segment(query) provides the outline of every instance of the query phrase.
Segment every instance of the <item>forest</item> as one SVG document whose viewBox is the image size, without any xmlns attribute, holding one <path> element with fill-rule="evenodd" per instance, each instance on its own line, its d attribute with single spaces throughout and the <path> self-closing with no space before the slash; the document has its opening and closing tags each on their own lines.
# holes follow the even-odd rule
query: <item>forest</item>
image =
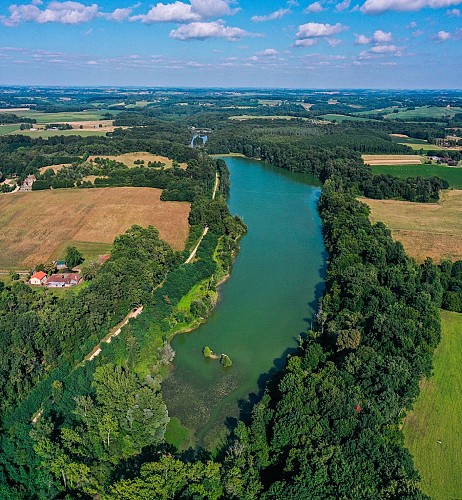
<svg viewBox="0 0 462 500">
<path fill-rule="evenodd" d="M 315 118 L 327 109 L 320 99 L 309 113 L 290 99 L 281 106 L 258 109 L 255 98 L 191 92 L 191 107 L 176 107 L 185 96 L 173 97 L 160 90 L 152 94 L 167 99 L 152 107 L 127 109 L 115 116 L 117 129 L 104 137 L 55 136 L 46 140 L 17 135 L 0 136 L 0 158 L 3 176 L 36 174 L 34 189 L 92 189 L 102 186 L 160 187 L 163 199 L 191 202 L 189 250 L 207 226 L 209 230 L 192 265 L 183 264 L 187 252 L 175 252 L 160 238 L 155 228 L 134 226 L 115 240 L 109 261 L 85 270 L 87 283 L 80 291 L 59 296 L 47 290 L 37 291 L 18 281 L 0 285 L 0 409 L 2 414 L 0 434 L 0 497 L 9 499 L 98 498 L 116 499 L 151 498 L 268 498 L 425 498 L 419 487 L 419 475 L 403 442 L 402 419 L 419 394 L 419 381 L 432 373 L 432 354 L 440 339 L 439 308 L 462 312 L 462 262 L 418 263 L 408 257 L 383 224 L 371 224 L 368 209 L 357 196 L 435 203 L 448 183 L 436 177 L 399 179 L 389 175 L 374 175 L 361 158 L 361 153 L 412 154 L 410 148 L 391 141 L 390 132 L 429 140 L 445 135 L 440 122 L 424 123 L 381 120 L 365 122 L 319 123 Z M 216 303 L 216 282 L 230 271 L 246 228 L 240 218 L 231 216 L 226 201 L 231 181 L 225 163 L 208 155 L 234 152 L 263 160 L 288 171 L 310 173 L 324 185 L 318 207 L 328 256 L 325 289 L 312 328 L 300 339 L 298 350 L 287 358 L 286 367 L 271 378 L 249 416 L 235 423 L 225 444 L 218 450 L 191 449 L 181 452 L 164 441 L 169 418 L 160 383 L 175 354 L 169 344 L 173 333 L 208 316 Z M 187 169 L 142 165 L 131 168 L 102 156 L 144 151 L 187 163 Z M 129 325 L 91 362 L 82 361 L 92 348 L 135 307 L 143 305 L 143 314 Z M 293 120 L 254 120 L 238 122 L 227 119 L 237 111 L 226 107 L 250 103 L 257 109 L 244 112 L 258 116 L 288 114 Z M 374 99 L 358 92 L 348 103 L 360 101 L 370 110 L 395 102 L 396 96 L 384 93 Z M 207 290 L 186 312 L 177 308 L 181 298 L 200 282 L 208 283 Z M 191 126 L 212 129 L 207 145 L 191 148 Z M 91 98 L 109 106 L 119 98 L 82 93 L 72 109 L 85 109 Z M 70 164 L 57 172 L 37 169 L 60 163 Z M 219 103 L 222 108 L 204 111 L 200 101 Z M 410 107 L 427 100 L 404 93 Z M 220 179 L 219 196 L 211 198 L 216 172 Z M 65 110 L 65 103 L 41 106 L 48 110 Z M 97 177 L 94 185 L 83 180 L 91 174 Z"/>
</svg>

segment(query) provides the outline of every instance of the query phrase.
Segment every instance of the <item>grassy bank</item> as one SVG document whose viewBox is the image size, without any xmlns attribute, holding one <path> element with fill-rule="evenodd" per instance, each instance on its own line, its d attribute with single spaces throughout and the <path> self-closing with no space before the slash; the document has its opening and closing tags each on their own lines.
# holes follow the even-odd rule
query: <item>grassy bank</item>
<svg viewBox="0 0 462 500">
<path fill-rule="evenodd" d="M 434 164 L 424 164 L 420 165 L 377 165 L 371 167 L 375 174 L 386 174 L 395 176 L 401 178 L 415 177 L 419 176 L 427 178 L 434 176 L 441 178 L 447 181 L 450 187 L 456 189 L 462 189 L 462 168 L 450 167 L 446 167 Z"/>
<path fill-rule="evenodd" d="M 442 340 L 434 355 L 434 375 L 428 380 L 423 381 L 420 395 L 413 409 L 406 418 L 404 426 L 405 443 L 414 457 L 415 463 L 422 477 L 422 490 L 428 495 L 438 500 L 460 498 L 462 490 L 462 382 L 462 314 L 441 311 L 442 323 Z"/>
</svg>

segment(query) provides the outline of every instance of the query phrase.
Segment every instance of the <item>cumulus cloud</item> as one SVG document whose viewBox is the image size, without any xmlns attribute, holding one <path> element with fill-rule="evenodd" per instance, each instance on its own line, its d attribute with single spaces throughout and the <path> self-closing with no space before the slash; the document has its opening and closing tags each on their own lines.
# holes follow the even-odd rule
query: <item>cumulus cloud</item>
<svg viewBox="0 0 462 500">
<path fill-rule="evenodd" d="M 451 40 L 456 40 L 461 38 L 462 36 L 462 29 L 458 29 L 453 32 L 449 32 L 441 30 L 437 34 L 433 35 L 432 39 L 439 43 L 444 42 Z"/>
<path fill-rule="evenodd" d="M 325 10 L 319 1 L 316 1 L 308 6 L 304 11 L 304 13 L 317 13 L 321 12 Z"/>
<path fill-rule="evenodd" d="M 139 3 L 131 7 L 125 8 L 119 8 L 115 9 L 112 13 L 104 14 L 102 16 L 108 20 L 115 21 L 123 21 L 129 18 L 131 15 L 134 9 L 138 8 L 141 4 Z"/>
<path fill-rule="evenodd" d="M 449 10 L 445 13 L 450 17 L 460 17 L 461 15 L 461 11 L 458 9 L 452 9 L 450 10 Z"/>
<path fill-rule="evenodd" d="M 333 48 L 341 44 L 343 42 L 339 39 L 335 38 L 328 38 L 327 41 L 328 45 Z"/>
<path fill-rule="evenodd" d="M 335 8 L 337 12 L 340 12 L 345 10 L 349 8 L 351 3 L 351 0 L 343 0 L 343 1 L 337 4 Z"/>
<path fill-rule="evenodd" d="M 226 15 L 232 15 L 239 11 L 239 8 L 232 9 L 230 6 L 231 0 L 190 0 L 189 4 L 179 1 L 172 3 L 158 3 L 152 7 L 147 14 L 137 15 L 130 18 L 131 21 L 140 21 L 147 24 L 162 22 L 185 22 L 198 21 Z"/>
<path fill-rule="evenodd" d="M 398 47 L 392 44 L 378 44 L 365 51 L 362 51 L 359 56 L 359 59 L 371 59 L 386 56 L 400 57 L 403 56 L 403 47 Z"/>
<path fill-rule="evenodd" d="M 331 37 L 347 29 L 340 22 L 333 25 L 321 23 L 308 23 L 299 26 L 294 45 L 298 47 L 311 46 L 315 45 L 319 39 Z"/>
<path fill-rule="evenodd" d="M 385 32 L 382 30 L 376 30 L 372 36 L 368 37 L 362 34 L 355 34 L 356 39 L 355 40 L 355 45 L 364 45 L 372 43 L 376 43 L 378 44 L 383 43 L 387 43 L 391 42 L 392 38 L 392 32 Z"/>
<path fill-rule="evenodd" d="M 408 11 L 406 12 L 418 11 L 424 8 L 443 8 L 461 4 L 462 0 L 367 0 L 362 6 L 360 10 L 366 14 L 379 14 L 388 11 Z"/>
<path fill-rule="evenodd" d="M 175 39 L 184 41 L 189 40 L 204 40 L 212 38 L 222 38 L 231 41 L 235 41 L 246 36 L 259 36 L 237 27 L 226 27 L 224 21 L 220 20 L 219 21 L 209 22 L 193 22 L 189 24 L 183 25 L 178 28 L 171 31 L 168 37 Z"/>
<path fill-rule="evenodd" d="M 278 54 L 278 52 L 276 49 L 272 48 L 269 48 L 262 51 L 256 53 L 256 56 L 263 56 L 265 57 L 270 56 L 274 56 Z"/>
<path fill-rule="evenodd" d="M 250 19 L 254 22 L 264 22 L 279 19 L 283 17 L 291 12 L 288 8 L 285 9 L 282 8 L 272 13 L 267 15 L 258 16 L 254 16 Z"/>
<path fill-rule="evenodd" d="M 70 1 L 59 2 L 55 1 L 49 3 L 45 9 L 39 8 L 40 3 L 34 2 L 30 4 L 22 5 L 13 4 L 9 7 L 10 17 L 1 16 L 0 21 L 6 26 L 13 27 L 25 22 L 35 22 L 41 24 L 51 22 L 74 25 L 90 21 L 98 17 L 99 13 L 97 4 L 86 6 L 78 2 Z"/>
</svg>

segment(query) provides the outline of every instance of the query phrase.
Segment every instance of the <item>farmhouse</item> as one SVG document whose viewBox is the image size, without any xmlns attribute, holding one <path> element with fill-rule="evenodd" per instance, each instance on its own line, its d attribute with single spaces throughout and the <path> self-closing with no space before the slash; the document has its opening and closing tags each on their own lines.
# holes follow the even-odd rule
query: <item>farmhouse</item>
<svg viewBox="0 0 462 500">
<path fill-rule="evenodd" d="M 32 191 L 32 186 L 35 181 L 36 181 L 36 177 L 33 175 L 28 175 L 24 181 L 20 189 L 20 191 Z"/>
<path fill-rule="evenodd" d="M 45 283 L 47 279 L 47 274 L 41 271 L 40 271 L 33 274 L 28 282 L 32 285 L 41 285 Z"/>
<path fill-rule="evenodd" d="M 71 273 L 66 275 L 60 274 L 50 276 L 46 282 L 46 286 L 49 288 L 56 288 L 71 287 L 77 285 L 81 282 L 82 278 L 77 273 Z"/>
</svg>

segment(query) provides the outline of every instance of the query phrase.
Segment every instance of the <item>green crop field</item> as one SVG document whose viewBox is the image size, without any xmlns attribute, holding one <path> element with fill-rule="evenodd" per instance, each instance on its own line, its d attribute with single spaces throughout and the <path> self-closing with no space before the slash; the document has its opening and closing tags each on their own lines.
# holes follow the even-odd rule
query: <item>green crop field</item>
<svg viewBox="0 0 462 500">
<path fill-rule="evenodd" d="M 33 131 L 27 130 L 18 130 L 14 132 L 11 132 L 11 134 L 19 134 L 34 138 L 40 137 L 44 139 L 48 139 L 49 137 L 60 136 L 72 136 L 70 135 L 86 137 L 91 136 L 105 136 L 109 130 L 102 129 L 88 130 L 73 129 L 71 130 L 37 130 Z"/>
<path fill-rule="evenodd" d="M 432 107 L 419 107 L 413 110 L 405 111 L 407 110 L 400 110 L 396 113 L 392 112 L 384 116 L 387 118 L 392 119 L 396 119 L 398 118 L 403 119 L 428 118 L 440 118 L 453 117 L 457 113 L 462 112 L 462 108 L 456 107 L 446 108 L 448 107 Z"/>
<path fill-rule="evenodd" d="M 27 111 L 15 111 L 14 113 L 21 117 L 27 118 L 36 119 L 38 123 L 46 124 L 53 123 L 73 122 L 82 121 L 94 121 L 99 120 L 108 112 L 115 114 L 116 112 L 112 110 L 90 110 L 79 112 L 62 112 L 50 113 L 40 112 L 33 110 L 29 110 Z"/>
<path fill-rule="evenodd" d="M 462 168 L 450 167 L 446 167 L 434 164 L 424 164 L 420 165 L 379 165 L 371 167 L 375 174 L 388 174 L 403 178 L 420 176 L 428 178 L 434 176 L 439 177 L 447 181 L 450 187 L 456 189 L 462 189 Z"/>
<path fill-rule="evenodd" d="M 462 314 L 442 311 L 442 340 L 435 353 L 434 362 L 434 374 L 430 379 L 422 382 L 420 395 L 413 409 L 406 418 L 404 425 L 405 442 L 414 457 L 415 464 L 421 474 L 423 492 L 437 500 L 461 498 L 462 486 L 462 372 L 460 368 L 462 364 Z"/>
<path fill-rule="evenodd" d="M 414 150 L 421 150 L 426 151 L 433 150 L 435 151 L 445 149 L 440 146 L 428 143 L 426 140 L 402 137 L 391 136 L 392 142 L 393 142 L 408 146 Z"/>
<path fill-rule="evenodd" d="M 13 125 L 0 125 L 0 136 L 8 134 L 17 130 L 19 130 L 19 125 L 15 124 L 11 124 Z"/>
<path fill-rule="evenodd" d="M 338 122 L 349 121 L 369 121 L 367 118 L 363 117 L 356 116 L 352 116 L 337 114 L 327 114 L 319 116 L 319 118 L 329 121 L 334 121 L 334 120 Z"/>
</svg>

